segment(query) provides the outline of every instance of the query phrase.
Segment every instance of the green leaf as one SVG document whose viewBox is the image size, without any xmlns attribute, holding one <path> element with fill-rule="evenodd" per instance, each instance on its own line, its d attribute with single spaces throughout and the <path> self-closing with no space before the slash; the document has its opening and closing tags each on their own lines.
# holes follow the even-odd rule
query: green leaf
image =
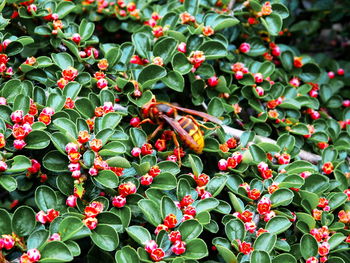
<svg viewBox="0 0 350 263">
<path fill-rule="evenodd" d="M 193 15 L 196 15 L 198 13 L 199 5 L 200 1 L 198 0 L 185 0 L 184 2 L 184 6 L 185 8 L 188 12 L 189 13 Z"/>
<path fill-rule="evenodd" d="M 177 181 L 175 176 L 173 174 L 166 172 L 162 172 L 161 174 L 155 177 L 150 187 L 155 188 L 153 189 L 170 190 L 176 188 Z"/>
<path fill-rule="evenodd" d="M 31 208 L 27 206 L 22 206 L 18 208 L 17 208 L 14 213 L 12 217 L 12 221 L 11 223 L 13 232 L 17 234 L 18 236 L 22 237 L 30 235 L 36 224 L 35 217 L 35 213 L 32 208 Z"/>
<path fill-rule="evenodd" d="M 192 220 L 187 220 L 185 221 L 180 225 L 179 230 L 182 236 L 182 240 L 186 242 L 198 237 L 202 232 L 203 231 L 203 227 L 197 220 L 191 219 Z"/>
<path fill-rule="evenodd" d="M 270 263 L 271 261 L 271 259 L 268 253 L 264 251 L 260 251 L 256 250 L 252 252 L 250 262 L 253 263 Z"/>
<path fill-rule="evenodd" d="M 279 234 L 285 232 L 292 224 L 286 217 L 282 216 L 276 216 L 269 220 L 269 221 L 266 225 L 265 229 L 269 231 L 269 233 L 274 234 Z"/>
<path fill-rule="evenodd" d="M 221 42 L 212 40 L 204 43 L 200 46 L 199 50 L 203 51 L 205 55 L 205 58 L 209 60 L 211 59 L 215 59 L 222 58 L 227 56 L 227 49 Z"/>
<path fill-rule="evenodd" d="M 321 73 L 320 69 L 318 65 L 314 63 L 307 63 L 302 66 L 302 73 L 298 76 L 305 82 L 312 82 L 316 81 L 319 77 Z"/>
<path fill-rule="evenodd" d="M 213 198 L 207 198 L 199 201 L 196 205 L 196 212 L 199 213 L 203 212 L 204 211 L 209 211 L 216 208 L 219 204 L 219 201 L 217 199 Z"/>
<path fill-rule="evenodd" d="M 282 19 L 279 14 L 273 13 L 263 18 L 261 18 L 262 23 L 265 27 L 269 33 L 269 34 L 273 36 L 277 36 L 281 30 L 282 28 Z"/>
<path fill-rule="evenodd" d="M 40 262 L 49 263 L 69 262 L 73 260 L 73 257 L 69 249 L 63 242 L 57 241 L 53 241 L 46 243 L 45 247 L 40 251 L 41 255 L 41 257 Z"/>
<path fill-rule="evenodd" d="M 255 241 L 253 246 L 254 250 L 263 251 L 265 251 L 269 253 L 272 251 L 275 245 L 277 240 L 277 236 L 275 234 L 267 233 L 262 233 Z"/>
<path fill-rule="evenodd" d="M 129 236 L 139 244 L 141 245 L 145 245 L 146 242 L 152 239 L 151 236 L 151 235 L 147 229 L 141 226 L 134 225 L 129 227 L 126 230 Z"/>
<path fill-rule="evenodd" d="M 189 259 L 200 259 L 205 257 L 208 255 L 208 251 L 207 247 L 205 243 L 202 239 L 200 239 L 196 238 L 198 239 L 193 239 L 186 243 L 186 251 L 183 255 L 182 253 L 182 257 Z"/>
<path fill-rule="evenodd" d="M 236 263 L 238 262 L 236 257 L 234 253 L 232 251 L 225 247 L 220 245 L 216 245 L 217 250 L 220 255 L 224 260 L 227 263 Z"/>
<path fill-rule="evenodd" d="M 115 230 L 115 229 L 108 225 L 104 224 L 99 224 L 92 232 L 91 238 L 94 243 L 95 244 L 100 248 L 106 251 L 112 251 L 116 249 L 119 243 L 119 239 L 118 234 Z"/>
<path fill-rule="evenodd" d="M 64 106 L 65 102 L 65 97 L 58 94 L 52 93 L 48 96 L 47 102 L 45 106 L 53 108 L 56 112 L 60 111 Z"/>
<path fill-rule="evenodd" d="M 300 244 L 300 250 L 302 257 L 306 260 L 311 257 L 319 255 L 318 254 L 318 244 L 315 238 L 310 234 L 304 234 L 301 239 Z"/>
<path fill-rule="evenodd" d="M 73 142 L 78 138 L 78 134 L 76 126 L 71 120 L 64 118 L 58 118 L 53 121 L 55 128 L 62 132 L 64 134 Z"/>
<path fill-rule="evenodd" d="M 59 19 L 61 19 L 68 15 L 69 13 L 73 11 L 75 7 L 74 3 L 70 2 L 59 2 L 58 6 L 57 4 L 56 12 L 59 16 Z"/>
<path fill-rule="evenodd" d="M 0 178 L 0 184 L 6 191 L 11 192 L 16 190 L 17 186 L 17 180 L 13 177 L 10 175 L 1 175 Z"/>
<path fill-rule="evenodd" d="M 329 199 L 329 205 L 331 209 L 332 210 L 333 210 L 345 203 L 347 200 L 347 195 L 343 193 L 334 193 Z"/>
<path fill-rule="evenodd" d="M 294 195 L 294 194 L 291 190 L 287 189 L 279 189 L 274 192 L 273 193 L 270 198 L 272 203 L 272 207 L 282 206 L 286 206 L 292 202 Z"/>
<path fill-rule="evenodd" d="M 34 232 L 28 237 L 27 244 L 27 249 L 39 248 L 48 240 L 49 236 L 49 231 L 45 230 L 46 229 L 42 229 Z"/>
<path fill-rule="evenodd" d="M 73 82 L 69 82 L 64 88 L 63 91 L 63 95 L 67 98 L 71 98 L 73 100 L 77 97 L 82 87 L 78 82 L 72 81 Z"/>
<path fill-rule="evenodd" d="M 291 254 L 283 253 L 285 254 L 280 254 L 274 258 L 273 258 L 272 262 L 275 263 L 281 263 L 279 262 L 288 263 L 297 263 L 297 261 L 294 256 L 291 255 Z"/>
<path fill-rule="evenodd" d="M 85 225 L 82 221 L 82 220 L 76 217 L 70 216 L 68 216 L 63 219 L 60 223 L 58 228 L 58 232 L 61 236 L 61 240 L 63 241 L 80 239 L 90 235 L 92 233 L 91 232 Z"/>
<path fill-rule="evenodd" d="M 225 231 L 226 235 L 231 242 L 238 239 L 240 240 L 244 240 L 245 234 L 246 234 L 245 227 L 242 221 L 237 219 L 231 219 L 225 226 Z"/>
<path fill-rule="evenodd" d="M 125 246 L 121 248 L 123 249 L 117 251 L 115 255 L 115 259 L 117 263 L 123 263 L 127 262 L 138 263 L 140 262 L 139 257 L 135 249 L 129 246 Z"/>
<path fill-rule="evenodd" d="M 15 99 L 14 101 L 13 110 L 14 111 L 18 110 L 22 110 L 24 115 L 26 115 L 28 113 L 30 104 L 30 99 L 29 97 L 22 94 L 18 94 Z"/>
<path fill-rule="evenodd" d="M 0 233 L 5 234 L 12 234 L 11 221 L 11 217 L 9 213 L 4 209 L 0 208 Z"/>
<path fill-rule="evenodd" d="M 135 47 L 137 53 L 143 58 L 148 58 L 149 56 L 148 52 L 151 50 L 151 41 L 149 37 L 149 35 L 144 32 L 137 32 L 132 35 L 132 41 Z"/>
<path fill-rule="evenodd" d="M 159 207 L 154 201 L 146 199 L 143 199 L 138 202 L 138 205 L 141 210 L 142 210 L 148 222 L 155 226 L 155 227 L 162 223 L 162 216 L 160 212 L 160 208 Z"/>
<path fill-rule="evenodd" d="M 146 133 L 142 130 L 138 128 L 131 128 L 129 131 L 130 136 L 133 144 L 135 147 L 140 147 L 147 142 L 147 137 Z"/>
<path fill-rule="evenodd" d="M 253 158 L 254 162 L 258 163 L 266 161 L 266 154 L 264 150 L 262 148 L 255 144 L 254 144 L 250 146 L 249 145 L 249 150 Z"/>
<path fill-rule="evenodd" d="M 280 57 L 282 64 L 283 67 L 288 71 L 292 70 L 294 66 L 294 57 L 293 53 L 289 50 L 285 50 L 287 51 L 282 52 Z"/>
<path fill-rule="evenodd" d="M 206 186 L 206 191 L 210 192 L 214 198 L 216 196 L 222 191 L 225 186 L 227 181 L 227 177 L 225 176 L 216 176 L 212 178 Z"/>
<path fill-rule="evenodd" d="M 138 82 L 143 86 L 141 87 L 145 88 L 150 86 L 162 78 L 164 78 L 167 74 L 165 68 L 157 65 L 148 65 L 142 69 L 138 77 Z"/>
<path fill-rule="evenodd" d="M 328 242 L 330 245 L 330 250 L 333 250 L 334 249 L 343 242 L 346 238 L 347 237 L 340 233 L 334 233 L 330 238 L 328 241 Z"/>
<path fill-rule="evenodd" d="M 117 156 L 110 158 L 106 160 L 108 165 L 112 167 L 129 168 L 131 167 L 129 161 L 125 158 L 120 156 Z"/>
<path fill-rule="evenodd" d="M 166 77 L 162 78 L 162 82 L 167 86 L 173 90 L 180 92 L 182 92 L 184 88 L 184 79 L 182 75 L 179 72 L 175 71 L 168 71 Z"/>
<path fill-rule="evenodd" d="M 185 54 L 181 53 L 177 53 L 173 58 L 172 60 L 172 64 L 174 71 L 176 71 L 183 75 L 184 75 L 190 72 L 193 67 L 193 65 L 189 63 L 189 62 Z"/>
<path fill-rule="evenodd" d="M 112 129 L 116 128 L 119 124 L 122 118 L 123 117 L 119 114 L 114 112 L 112 112 L 105 114 L 102 118 L 102 124 L 101 128 L 102 130 L 108 128 Z"/>
<path fill-rule="evenodd" d="M 49 209 L 55 209 L 57 205 L 57 198 L 56 194 L 51 188 L 47 186 L 41 185 L 35 191 L 35 202 L 39 209 L 44 211 L 45 212 Z"/>
<path fill-rule="evenodd" d="M 77 100 L 76 100 L 75 104 L 75 108 L 79 111 L 80 114 L 86 118 L 90 118 L 94 116 L 95 116 L 95 110 L 90 100 L 86 98 L 81 98 Z"/>
<path fill-rule="evenodd" d="M 118 177 L 113 171 L 109 170 L 101 170 L 96 177 L 94 177 L 95 180 L 103 186 L 107 188 L 117 188 L 119 184 L 119 179 Z"/>
<path fill-rule="evenodd" d="M 171 38 L 162 38 L 162 39 L 156 42 L 153 49 L 153 54 L 156 58 L 158 56 L 162 58 L 165 66 L 169 61 L 170 61 L 177 47 L 178 42 L 175 39 Z"/>
<path fill-rule="evenodd" d="M 93 34 L 95 28 L 95 24 L 91 22 L 89 22 L 85 19 L 83 19 L 80 24 L 79 27 L 79 33 L 83 41 L 84 40 L 88 40 Z"/>
<path fill-rule="evenodd" d="M 6 171 L 6 172 L 11 173 L 17 173 L 22 172 L 26 170 L 32 166 L 31 163 L 30 159 L 26 157 L 21 155 L 17 155 L 10 161 L 12 161 L 10 166 L 9 164 L 9 168 Z"/>
<path fill-rule="evenodd" d="M 208 113 L 211 115 L 218 117 L 222 116 L 222 115 L 224 112 L 224 105 L 221 99 L 217 97 L 213 97 L 215 98 L 212 98 L 208 105 Z"/>
<path fill-rule="evenodd" d="M 74 61 L 72 57 L 67 53 L 66 52 L 63 52 L 59 53 L 53 53 L 52 52 L 51 57 L 55 64 L 63 70 L 64 70 L 71 66 L 73 67 L 74 65 Z M 60 2 L 63 3 L 68 3 L 72 4 L 69 2 Z"/>
<path fill-rule="evenodd" d="M 33 130 L 35 131 L 30 132 L 25 139 L 25 140 L 27 144 L 25 147 L 27 149 L 32 149 L 34 150 L 39 149 L 43 149 L 47 147 L 50 143 L 50 138 L 46 132 L 38 130 Z"/>
<path fill-rule="evenodd" d="M 67 158 L 58 151 L 56 151 L 54 150 L 47 153 L 43 158 L 43 166 L 50 171 L 59 172 L 66 172 L 68 171 L 68 167 L 67 167 L 69 163 Z"/>
</svg>

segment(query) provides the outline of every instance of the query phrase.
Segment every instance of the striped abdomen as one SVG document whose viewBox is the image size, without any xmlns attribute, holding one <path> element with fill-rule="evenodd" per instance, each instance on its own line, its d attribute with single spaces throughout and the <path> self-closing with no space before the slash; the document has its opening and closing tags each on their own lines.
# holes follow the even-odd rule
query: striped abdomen
<svg viewBox="0 0 350 263">
<path fill-rule="evenodd" d="M 192 140 L 189 140 L 187 136 L 182 134 L 178 134 L 184 142 L 185 142 L 187 146 L 195 152 L 199 154 L 203 152 L 202 151 L 204 147 L 204 138 L 202 132 L 198 126 L 191 119 L 187 117 L 182 117 L 178 122 L 183 129 L 187 132 L 189 137 L 193 139 L 195 141 L 195 145 Z"/>
</svg>

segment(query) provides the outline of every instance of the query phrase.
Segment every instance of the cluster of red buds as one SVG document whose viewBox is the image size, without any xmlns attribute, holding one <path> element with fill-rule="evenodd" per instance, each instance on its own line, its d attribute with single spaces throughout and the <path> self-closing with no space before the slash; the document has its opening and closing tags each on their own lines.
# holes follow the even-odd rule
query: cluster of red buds
<svg viewBox="0 0 350 263">
<path fill-rule="evenodd" d="M 269 52 L 265 52 L 263 55 L 264 59 L 271 61 L 272 61 L 277 65 L 281 62 L 278 59 L 281 53 L 280 47 L 276 44 L 274 42 L 270 42 L 269 45 L 269 47 L 271 51 L 271 53 Z"/>
<path fill-rule="evenodd" d="M 0 238 L 0 252 L 3 248 L 7 250 L 8 250 L 12 249 L 15 245 L 15 238 L 14 240 L 13 236 L 9 235 L 2 235 Z"/>
<path fill-rule="evenodd" d="M 225 159 L 220 159 L 218 163 L 218 167 L 220 171 L 226 171 L 229 169 L 233 169 L 237 167 L 241 162 L 243 158 L 243 156 L 239 151 L 232 153 L 231 158 L 230 156 L 227 160 Z"/>
<path fill-rule="evenodd" d="M 34 248 L 32 249 L 30 249 L 20 257 L 20 263 L 34 263 L 39 261 L 41 257 L 41 255 L 38 249 Z"/>
<path fill-rule="evenodd" d="M 57 81 L 57 83 L 58 87 L 62 89 L 70 82 L 75 80 L 75 79 L 78 75 L 78 70 L 71 66 L 67 67 L 69 68 L 63 70 L 61 75 L 63 76 Z"/>
<path fill-rule="evenodd" d="M 318 243 L 318 253 L 320 257 L 320 262 L 323 263 L 327 261 L 327 255 L 329 254 L 330 250 L 330 245 L 328 242 L 330 238 L 330 232 L 327 226 L 323 226 L 320 228 L 315 228 L 310 231 L 310 234 L 314 236 Z M 312 258 L 307 259 L 307 262 L 317 262 L 319 261 L 312 261 L 314 260 L 313 256 Z"/>
<path fill-rule="evenodd" d="M 186 244 L 183 240 L 182 242 L 182 236 L 180 232 L 181 231 L 173 231 L 168 234 L 169 239 L 173 245 L 171 248 L 172 252 L 177 255 L 181 255 L 181 254 L 185 253 L 186 249 Z"/>
<path fill-rule="evenodd" d="M 129 15 L 135 19 L 139 20 L 140 18 L 140 10 L 139 10 L 134 2 L 125 3 L 125 1 L 123 0 L 118 0 L 117 3 L 117 5 L 115 5 L 115 13 L 122 17 L 125 17 Z M 98 9 L 101 10 L 98 12 L 102 12 L 105 7 L 102 6 Z M 108 5 L 108 1 L 104 1 L 107 5 Z"/>
<path fill-rule="evenodd" d="M 31 99 L 30 104 L 30 110 L 28 114 L 24 115 L 23 110 L 17 110 L 11 113 L 11 119 L 14 124 L 12 127 L 12 134 L 15 139 L 13 143 L 14 148 L 18 150 L 23 149 L 26 145 L 25 139 L 28 134 L 32 131 L 32 125 L 34 122 L 34 116 L 38 113 L 37 108 Z M 43 123 L 48 126 L 51 122 L 51 117 L 54 113 L 54 109 L 47 107 L 43 109 L 38 118 L 38 121 Z"/>
<path fill-rule="evenodd" d="M 148 143 L 144 143 L 146 144 L 143 144 L 141 148 L 137 147 L 134 147 L 131 151 L 132 156 L 137 157 L 139 157 L 141 155 L 147 155 L 152 154 L 154 150 L 152 145 Z"/>
<path fill-rule="evenodd" d="M 112 200 L 112 204 L 114 207 L 121 208 L 125 206 L 127 199 L 126 201 L 126 197 L 132 194 L 136 193 L 137 189 L 135 185 L 131 182 L 127 182 L 120 185 L 119 184 L 118 191 L 119 195 L 118 196 L 114 196 Z"/>
<path fill-rule="evenodd" d="M 83 219 L 83 223 L 91 230 L 92 230 L 96 228 L 98 224 L 97 215 L 101 213 L 102 212 L 104 207 L 103 203 L 96 201 L 92 201 L 86 208 L 85 206 L 84 212 L 85 218 Z"/>
<path fill-rule="evenodd" d="M 208 77 L 207 82 L 210 87 L 214 87 L 218 85 L 219 83 L 219 78 L 217 76 L 213 76 L 209 78 Z"/>
<path fill-rule="evenodd" d="M 262 216 L 263 216 L 264 221 L 267 222 L 276 215 L 274 211 L 271 210 L 271 201 L 268 197 L 264 196 L 259 201 L 257 205 L 257 212 Z"/>
<path fill-rule="evenodd" d="M 130 63 L 133 64 L 141 65 L 145 65 L 149 63 L 149 60 L 144 58 L 143 60 L 140 56 L 136 55 L 133 55 L 130 60 Z"/>
<path fill-rule="evenodd" d="M 268 164 L 264 162 L 260 162 L 257 167 L 258 169 L 258 171 L 261 177 L 262 177 L 266 180 L 267 179 L 271 179 L 273 176 L 272 169 L 269 169 Z"/>
<path fill-rule="evenodd" d="M 178 221 L 176 217 L 177 216 L 173 214 L 169 214 L 164 218 L 163 223 L 163 224 L 158 225 L 155 230 L 155 234 L 157 234 L 162 230 L 168 231 L 174 228 L 175 228 L 178 223 Z"/>
<path fill-rule="evenodd" d="M 208 25 L 209 26 L 204 26 L 202 29 L 202 33 L 203 35 L 208 37 L 214 34 L 215 33 L 213 28 L 212 27 Z"/>
<path fill-rule="evenodd" d="M 231 69 L 234 73 L 235 74 L 235 78 L 238 80 L 242 79 L 245 76 L 243 75 L 249 73 L 249 70 L 243 63 L 239 62 L 238 62 L 236 63 L 232 65 L 231 64 Z"/>
<path fill-rule="evenodd" d="M 96 107 L 94 113 L 95 113 L 95 117 L 102 117 L 108 113 L 113 112 L 114 112 L 114 110 L 113 103 L 111 102 L 104 102 L 104 104 L 105 105 Z"/>
<path fill-rule="evenodd" d="M 152 184 L 154 178 L 160 174 L 161 172 L 161 171 L 157 165 L 153 166 L 152 166 L 150 170 L 145 175 L 141 176 L 140 181 L 141 185 L 148 186 Z"/>
<path fill-rule="evenodd" d="M 343 68 L 339 68 L 337 71 L 337 73 L 339 76 L 343 76 L 345 73 L 344 69 Z M 335 73 L 332 71 L 331 71 L 327 73 L 329 78 L 331 79 L 335 78 Z"/>
<path fill-rule="evenodd" d="M 321 197 L 320 199 L 319 197 L 319 202 L 317 206 L 318 207 L 323 209 L 323 211 L 330 211 L 330 206 L 327 204 L 329 204 L 329 200 L 323 197 Z"/>
<path fill-rule="evenodd" d="M 205 190 L 206 186 L 210 180 L 210 177 L 206 174 L 203 173 L 199 175 L 195 175 L 191 173 L 190 172 L 190 176 L 193 178 L 197 185 L 196 189 L 195 189 L 201 199 L 205 199 L 213 196 L 212 195 L 210 192 L 209 192 Z"/>
<path fill-rule="evenodd" d="M 237 146 L 237 140 L 234 138 L 232 137 L 228 139 L 225 143 L 221 144 L 220 145 L 219 147 L 222 152 L 227 152 L 232 149 L 235 149 Z"/>
<path fill-rule="evenodd" d="M 150 19 L 144 22 L 144 24 L 151 27 L 152 28 L 156 27 L 158 22 L 161 18 L 161 17 L 157 12 L 153 12 Z M 154 36 L 157 37 L 159 36 Z"/>
<path fill-rule="evenodd" d="M 350 211 L 340 210 L 338 213 L 338 215 L 339 221 L 345 224 L 350 224 Z"/>
<path fill-rule="evenodd" d="M 334 164 L 333 166 L 332 162 L 327 162 L 322 165 L 322 169 L 323 173 L 327 174 L 327 175 L 331 174 L 334 170 Z"/>
<path fill-rule="evenodd" d="M 154 240 L 150 240 L 145 243 L 145 251 L 150 254 L 149 255 L 153 261 L 158 262 L 162 260 L 165 256 L 165 253 L 163 249 L 158 247 L 158 245 Z"/>
<path fill-rule="evenodd" d="M 99 52 L 95 47 L 89 46 L 87 47 L 85 47 L 84 50 L 79 51 L 79 54 L 81 58 L 84 58 L 92 56 L 96 59 L 99 57 Z"/>
<path fill-rule="evenodd" d="M 234 216 L 242 220 L 244 223 L 246 231 L 248 231 L 253 234 L 257 227 L 254 221 L 253 220 L 253 216 L 254 216 L 253 212 L 249 211 L 250 210 L 246 210 L 241 213 L 239 212 L 234 212 L 233 215 Z"/>
<path fill-rule="evenodd" d="M 203 51 L 192 51 L 188 58 L 189 62 L 193 65 L 193 71 L 195 71 L 198 67 L 202 66 L 201 65 L 205 60 L 206 59 Z"/>
<path fill-rule="evenodd" d="M 185 221 L 190 219 L 194 219 L 194 218 L 196 214 L 196 210 L 194 206 L 192 206 L 192 205 L 194 201 L 191 195 L 185 195 L 180 202 L 175 202 L 175 203 L 179 209 L 181 209 L 183 213 L 183 216 L 182 221 Z"/>
<path fill-rule="evenodd" d="M 42 210 L 37 213 L 36 216 L 36 221 L 40 222 L 42 224 L 51 223 L 55 218 L 59 216 L 60 212 L 54 209 L 48 209 L 45 214 L 44 210 L 43 212 Z"/>
<path fill-rule="evenodd" d="M 241 242 L 240 240 L 236 240 L 238 244 L 239 250 L 242 253 L 246 255 L 249 255 L 252 251 L 253 253 L 254 248 L 253 248 L 251 243 L 247 242 Z"/>
<path fill-rule="evenodd" d="M 238 186 L 241 187 L 246 191 L 248 198 L 253 199 L 251 200 L 256 200 L 260 198 L 261 194 L 260 190 L 256 188 L 251 189 L 249 184 L 247 183 L 243 183 Z"/>
<path fill-rule="evenodd" d="M 312 86 L 312 87 L 308 94 L 311 96 L 309 97 L 317 98 L 318 96 L 319 85 L 317 83 L 313 83 L 309 82 L 311 83 L 307 83 Z"/>
<path fill-rule="evenodd" d="M 196 21 L 195 17 L 188 13 L 188 12 L 184 12 L 180 14 L 180 19 L 182 24 L 185 24 L 196 23 Z"/>
<path fill-rule="evenodd" d="M 8 56 L 6 54 L 0 53 L 0 72 L 2 75 L 2 77 L 11 77 L 13 74 L 13 69 L 12 67 L 8 67 L 7 64 L 9 60 Z M 0 52 L 4 52 L 5 51 L 7 47 L 11 42 L 10 40 L 4 40 L 0 45 Z"/>
</svg>

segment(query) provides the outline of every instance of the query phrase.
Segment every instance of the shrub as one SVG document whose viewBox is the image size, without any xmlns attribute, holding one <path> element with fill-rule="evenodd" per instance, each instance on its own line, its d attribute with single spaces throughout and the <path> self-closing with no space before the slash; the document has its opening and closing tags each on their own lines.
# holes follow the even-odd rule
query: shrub
<svg viewBox="0 0 350 263">
<path fill-rule="evenodd" d="M 1 151 L 0 172 L 0 262 L 112 262 L 123 263 L 156 262 L 191 263 L 197 262 L 310 263 L 325 262 L 336 263 L 349 262 L 350 222 L 349 156 L 350 106 L 348 55 L 343 48 L 349 46 L 349 7 L 336 1 L 283 1 L 174 0 L 170 1 L 88 0 L 82 1 L 44 0 L 4 0 L 0 5 L 0 73 L 0 145 Z"/>
</svg>

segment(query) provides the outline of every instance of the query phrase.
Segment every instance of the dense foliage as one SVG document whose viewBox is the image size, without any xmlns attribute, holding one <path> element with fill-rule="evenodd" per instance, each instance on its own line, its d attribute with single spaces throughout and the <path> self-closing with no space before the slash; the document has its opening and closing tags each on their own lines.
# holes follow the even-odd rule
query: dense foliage
<svg viewBox="0 0 350 263">
<path fill-rule="evenodd" d="M 156 262 L 191 263 L 199 262 L 306 263 L 347 263 L 350 257 L 350 200 L 349 177 L 350 122 L 349 55 L 345 50 L 350 47 L 349 1 L 298 1 L 158 0 L 90 0 L 78 1 L 50 0 L 3 0 L 0 6 L 0 153 L 0 262 L 110 262 L 123 263 Z M 208 118 L 202 111 L 218 118 Z M 204 136 L 204 150 L 201 142 Z"/>
</svg>

